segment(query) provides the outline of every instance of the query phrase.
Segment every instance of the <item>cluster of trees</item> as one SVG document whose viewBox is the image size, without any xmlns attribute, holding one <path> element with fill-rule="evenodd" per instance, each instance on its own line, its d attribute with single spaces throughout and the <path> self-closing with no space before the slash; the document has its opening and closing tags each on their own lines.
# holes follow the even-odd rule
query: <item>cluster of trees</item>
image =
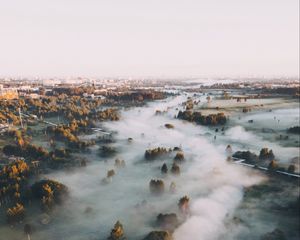
<svg viewBox="0 0 300 240">
<path fill-rule="evenodd" d="M 88 100 L 84 98 L 76 97 L 73 96 L 60 105 L 60 113 L 66 119 L 70 121 L 74 119 L 79 120 L 89 120 L 90 125 L 92 120 L 103 121 L 109 120 L 114 121 L 119 120 L 120 117 L 117 109 L 113 108 L 108 108 L 104 110 L 99 110 L 100 106 L 106 103 L 108 103 L 104 100 L 98 99 L 90 99 Z"/>
<path fill-rule="evenodd" d="M 53 168 L 58 167 L 67 162 L 70 163 L 75 164 L 74 158 L 70 158 L 71 154 L 71 150 L 67 148 L 54 148 L 51 152 L 44 148 L 44 147 L 25 142 L 25 144 L 9 144 L 4 146 L 2 150 L 5 155 L 25 158 L 26 160 L 34 162 L 37 161 L 40 163 L 39 166 L 47 166 Z M 80 149 L 84 148 L 88 145 L 84 145 L 77 148 Z M 81 161 L 81 166 L 86 163 Z M 82 142 L 78 142 L 79 145 Z M 37 170 L 39 169 L 34 169 Z"/>
<path fill-rule="evenodd" d="M 73 130 L 72 126 L 62 125 L 58 125 L 60 126 L 48 126 L 47 129 L 48 134 L 53 134 L 56 139 L 59 140 L 70 142 L 75 142 L 79 141 L 78 137 L 73 133 L 78 129 L 75 129 Z"/>
<path fill-rule="evenodd" d="M 300 136 L 300 126 L 295 126 L 290 128 L 286 131 L 289 133 L 295 134 L 299 134 Z"/>
<path fill-rule="evenodd" d="M 264 148 L 263 147 L 260 151 L 260 153 L 258 157 L 256 154 L 249 151 L 238 151 L 233 154 L 232 157 L 243 159 L 250 163 L 255 163 L 259 160 L 274 160 L 275 157 L 273 152 L 272 149 Z"/>
<path fill-rule="evenodd" d="M 93 94 L 95 92 L 95 88 L 91 86 L 92 87 L 87 86 L 85 87 L 57 87 L 52 89 L 52 92 L 48 93 L 55 96 L 58 96 L 64 94 L 70 96 L 80 96 L 84 94 L 84 93 Z"/>
<path fill-rule="evenodd" d="M 129 101 L 140 102 L 147 101 L 158 100 L 166 98 L 166 93 L 157 91 L 150 90 L 148 91 L 135 91 L 119 93 L 117 94 L 111 93 L 108 97 L 115 100 L 116 101 Z"/>
<path fill-rule="evenodd" d="M 176 213 L 170 213 L 164 214 L 160 213 L 156 218 L 156 223 L 159 227 L 163 229 L 163 231 L 153 231 L 148 234 L 143 240 L 172 240 L 172 234 L 169 232 L 173 232 L 175 229 L 180 224 L 177 216 Z M 186 196 L 183 197 L 179 199 L 178 205 L 179 211 L 186 216 L 190 213 L 189 204 L 190 199 Z"/>
<path fill-rule="evenodd" d="M 66 186 L 58 182 L 51 180 L 42 180 L 33 184 L 30 188 L 29 183 L 30 177 L 32 174 L 32 168 L 23 160 L 17 160 L 12 163 L 3 167 L 0 172 L 0 206 L 8 205 L 12 207 L 7 208 L 7 220 L 9 224 L 12 224 L 21 221 L 25 216 L 25 209 L 24 205 L 32 201 L 36 198 L 41 202 L 42 210 L 45 211 L 49 211 L 57 204 L 62 203 L 64 197 L 68 195 L 68 190 Z"/>
<path fill-rule="evenodd" d="M 15 125 L 19 125 L 20 123 L 19 113 L 19 109 L 26 113 L 30 113 L 35 115 L 39 117 L 52 116 L 57 116 L 57 113 L 60 111 L 59 106 L 61 106 L 57 103 L 56 98 L 47 98 L 39 99 L 25 98 L 21 98 L 17 100 L 0 100 L 0 122 L 3 123 L 8 121 Z M 24 122 L 31 119 L 23 118 Z"/>
<path fill-rule="evenodd" d="M 115 165 L 114 163 L 115 167 L 120 168 L 124 168 L 126 165 L 125 160 L 117 158 L 116 160 L 115 158 Z"/>
<path fill-rule="evenodd" d="M 62 113 L 61 109 L 60 111 L 60 105 L 61 107 L 63 103 L 59 102 L 61 101 L 55 97 L 44 97 L 41 99 L 34 99 L 30 98 L 24 99 L 26 106 L 22 106 L 22 111 L 27 112 L 29 112 L 35 115 L 39 118 L 52 117 L 56 116 L 60 113 Z"/>
<path fill-rule="evenodd" d="M 9 137 L 14 140 L 14 141 L 17 145 L 22 146 L 29 144 L 30 140 L 31 142 L 31 136 L 30 138 L 27 134 L 28 128 L 20 130 L 14 129 L 12 129 L 8 130 L 7 135 Z"/>
<path fill-rule="evenodd" d="M 30 168 L 27 163 L 23 160 L 17 160 L 12 163 L 3 167 L 0 172 L 0 205 L 21 203 L 25 201 L 28 194 L 27 188 L 26 187 L 28 183 L 28 179 L 31 173 Z"/>
<path fill-rule="evenodd" d="M 276 160 L 271 160 L 268 166 L 268 170 L 272 172 L 274 172 L 278 170 L 283 171 L 287 171 L 289 173 L 295 173 L 296 167 L 294 164 L 290 164 L 287 168 L 287 169 L 282 168 L 284 167 L 280 167 Z"/>
<path fill-rule="evenodd" d="M 8 156 L 15 155 L 13 156 L 23 157 L 30 160 L 44 160 L 48 159 L 50 155 L 48 151 L 42 147 L 31 144 L 26 144 L 22 146 L 20 145 L 5 145 L 3 148 L 3 153 Z"/>
<path fill-rule="evenodd" d="M 169 149 L 162 147 L 156 147 L 158 148 L 148 149 L 146 150 L 144 156 L 146 160 L 154 160 L 165 155 L 170 153 L 173 150 L 169 148 Z"/>
<path fill-rule="evenodd" d="M 39 116 L 48 117 L 60 115 L 61 116 L 68 120 L 78 119 L 84 119 L 94 114 L 96 109 L 98 109 L 105 102 L 100 99 L 94 99 L 88 100 L 84 98 L 77 96 L 64 95 L 60 95 L 56 97 L 46 97 L 42 99 L 43 105 L 38 107 L 36 106 L 32 109 L 30 109 L 33 113 Z"/>
<path fill-rule="evenodd" d="M 144 240 L 173 240 L 172 236 L 171 232 L 172 232 L 178 227 L 180 223 L 176 213 L 170 213 L 164 214 L 160 213 L 156 218 L 156 223 L 158 227 L 164 229 L 160 231 L 152 231 L 146 235 L 143 239 Z M 117 221 L 115 224 L 108 237 L 107 240 L 124 240 L 126 239 L 124 230 L 123 225 L 119 222 L 121 221 Z M 186 214 L 184 215 L 189 214 L 189 202 L 190 200 L 186 195 L 179 200 L 178 206 L 181 213 Z M 160 180 L 151 180 L 150 184 L 153 183 L 156 185 L 161 185 Z M 144 205 L 147 202 L 143 202 Z"/>
<path fill-rule="evenodd" d="M 4 110 L 1 109 L 0 112 L 0 123 L 2 124 L 6 124 L 7 122 L 12 123 L 15 125 L 19 125 L 20 124 L 20 120 L 16 112 L 8 111 L 8 112 Z M 1 105 L 1 101 L 0 103 Z"/>
<path fill-rule="evenodd" d="M 33 197 L 34 197 L 41 201 L 41 209 L 44 211 L 48 212 L 52 210 L 55 205 L 60 204 L 61 204 L 68 195 L 68 188 L 63 184 L 53 180 L 47 180 L 42 180 L 37 182 L 33 184 L 31 188 Z"/>
<path fill-rule="evenodd" d="M 93 145 L 96 143 L 93 141 L 81 141 L 77 136 L 78 133 L 82 132 L 86 132 L 91 129 L 87 129 L 88 126 L 86 121 L 82 120 L 74 120 L 68 125 L 51 126 L 47 127 L 47 129 L 48 134 L 51 134 L 57 140 L 62 141 L 66 143 L 68 147 L 75 148 L 80 150 L 85 149 L 89 146 Z"/>
<path fill-rule="evenodd" d="M 275 157 L 271 148 L 270 150 L 267 148 L 263 148 L 260 150 L 259 159 L 262 160 L 274 160 Z"/>
<path fill-rule="evenodd" d="M 235 152 L 232 156 L 232 157 L 241 159 L 245 159 L 248 163 L 256 163 L 258 159 L 258 156 L 256 154 L 249 151 L 239 151 Z"/>
<path fill-rule="evenodd" d="M 28 160 L 39 160 L 43 161 L 48 160 L 57 160 L 63 158 L 68 158 L 70 155 L 70 151 L 71 150 L 62 148 L 58 149 L 54 149 L 54 150 L 50 152 L 44 148 L 40 146 L 37 146 L 33 144 L 27 144 L 22 146 L 18 145 L 5 145 L 3 148 L 3 153 L 8 156 L 12 156 L 22 157 Z"/>
<path fill-rule="evenodd" d="M 26 107 L 26 104 L 24 100 L 23 99 L 11 100 L 0 99 L 0 123 L 5 123 L 9 122 L 15 124 L 15 125 L 20 124 L 18 109 L 22 107 Z"/>
<path fill-rule="evenodd" d="M 118 120 L 119 116 L 116 109 L 107 109 L 102 111 L 98 111 L 99 107 L 105 103 L 106 103 L 106 100 L 98 99 L 86 99 L 76 95 L 66 95 L 65 92 L 57 95 L 51 96 L 44 96 L 40 99 L 25 98 L 16 100 L 0 100 L 0 123 L 7 123 L 7 120 L 15 125 L 20 125 L 19 111 L 19 107 L 25 114 L 32 114 L 38 117 L 38 119 L 49 117 L 53 117 L 60 116 L 70 121 L 74 119 L 78 120 L 83 119 L 90 119 L 102 121 L 107 120 Z M 31 119 L 25 118 L 24 117 L 23 121 L 27 122 Z M 84 89 L 79 91 L 85 91 Z M 72 91 L 72 88 L 69 89 Z"/>
<path fill-rule="evenodd" d="M 114 108 L 108 108 L 108 109 L 101 111 L 99 111 L 94 114 L 90 114 L 90 116 L 89 117 L 95 120 L 102 121 L 110 120 L 111 121 L 117 121 L 121 118 L 120 117 L 118 110 Z"/>
<path fill-rule="evenodd" d="M 104 145 L 100 147 L 99 150 L 99 155 L 102 157 L 109 157 L 114 156 L 117 152 L 116 148 L 112 146 L 108 146 Z"/>
<path fill-rule="evenodd" d="M 179 119 L 185 120 L 199 124 L 204 125 L 222 125 L 226 124 L 227 120 L 227 119 L 224 113 L 210 114 L 206 116 L 201 114 L 201 112 L 194 112 L 187 110 L 185 111 L 179 111 L 177 117 Z"/>
<path fill-rule="evenodd" d="M 171 167 L 170 172 L 175 175 L 179 175 L 180 173 L 180 168 L 178 164 L 175 163 L 177 162 L 173 162 L 173 163 Z M 161 173 L 163 174 L 167 174 L 168 172 L 168 168 L 166 164 L 167 163 L 164 163 L 161 168 Z"/>
<path fill-rule="evenodd" d="M 238 151 L 233 154 L 232 157 L 241 159 L 245 159 L 248 163 L 253 164 L 257 164 L 260 160 L 263 161 L 268 161 L 268 169 L 271 171 L 281 170 L 282 171 L 286 171 L 290 173 L 294 173 L 296 169 L 295 165 L 294 164 L 290 164 L 287 169 L 283 169 L 285 168 L 279 166 L 275 159 L 275 156 L 272 150 L 273 149 L 263 148 L 260 151 L 260 152 L 259 156 L 249 151 Z"/>
</svg>

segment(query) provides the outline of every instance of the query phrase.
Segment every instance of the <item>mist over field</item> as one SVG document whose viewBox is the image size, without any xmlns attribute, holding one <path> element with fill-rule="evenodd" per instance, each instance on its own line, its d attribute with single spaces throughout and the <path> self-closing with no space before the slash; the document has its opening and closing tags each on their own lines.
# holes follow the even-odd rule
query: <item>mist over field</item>
<svg viewBox="0 0 300 240">
<path fill-rule="evenodd" d="M 235 210 L 241 201 L 243 194 L 243 188 L 256 184 L 264 180 L 263 176 L 257 173 L 252 173 L 247 169 L 227 162 L 225 150 L 227 144 L 221 143 L 216 148 L 212 140 L 200 135 L 207 131 L 206 127 L 201 127 L 174 119 L 173 113 L 174 109 L 184 98 L 177 97 L 169 102 L 152 103 L 145 107 L 122 111 L 122 121 L 105 124 L 105 128 L 117 131 L 116 141 L 113 145 L 118 149 L 118 154 L 113 158 L 96 160 L 84 170 L 68 173 L 58 173 L 47 177 L 57 179 L 68 186 L 71 191 L 72 199 L 67 206 L 67 210 L 61 211 L 64 221 L 55 226 L 55 232 L 50 233 L 54 236 L 62 234 L 61 229 L 70 229 L 69 233 L 63 236 L 67 239 L 82 239 L 86 236 L 105 236 L 115 221 L 120 220 L 126 230 L 126 235 L 132 239 L 140 239 L 145 232 L 156 229 L 155 223 L 156 217 L 159 213 L 169 213 L 174 212 L 179 214 L 181 220 L 185 222 L 174 231 L 174 238 L 179 240 L 188 239 L 219 239 L 228 229 L 223 220 L 231 219 Z M 186 162 L 180 165 L 181 169 L 181 176 L 163 176 L 160 172 L 161 165 L 166 162 L 169 168 L 172 162 L 172 156 L 149 163 L 145 162 L 144 157 L 145 149 L 159 146 L 172 148 L 180 145 L 185 155 Z M 176 182 L 176 193 L 172 194 L 167 191 L 161 197 L 151 196 L 148 186 L 150 179 L 163 178 L 167 190 L 172 182 Z M 106 174 L 107 170 L 115 168 L 113 160 L 117 157 L 126 160 L 126 169 L 116 169 L 116 175 L 108 185 L 101 185 L 101 180 Z M 191 197 L 190 217 L 180 216 L 177 207 L 178 200 L 185 195 Z M 169 108 L 169 113 L 165 116 L 155 116 L 155 111 Z M 174 125 L 175 129 L 167 129 L 163 126 L 166 122 Z M 90 215 L 85 215 L 84 211 L 87 206 L 93 209 Z M 133 138 L 133 142 L 128 143 L 127 138 Z M 147 204 L 141 204 L 146 200 Z M 81 227 L 85 232 L 81 233 Z M 98 228 L 96 232 L 91 231 Z M 87 229 L 92 229 L 89 233 Z"/>
</svg>

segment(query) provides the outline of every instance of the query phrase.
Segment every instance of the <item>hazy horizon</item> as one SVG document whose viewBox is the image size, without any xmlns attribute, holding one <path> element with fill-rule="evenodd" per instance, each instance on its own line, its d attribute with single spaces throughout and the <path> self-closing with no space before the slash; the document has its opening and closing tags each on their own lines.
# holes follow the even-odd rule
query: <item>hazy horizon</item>
<svg viewBox="0 0 300 240">
<path fill-rule="evenodd" d="M 156 1 L 144 1 L 130 0 L 125 2 L 117 0 L 113 1 L 53 0 L 54 1 L 36 0 L 21 1 L 17 0 L 0 1 L 0 76 L 25 77 L 106 77 L 126 76 L 141 77 L 251 77 L 278 77 L 282 76 L 299 77 L 299 2 L 295 0 L 240 1 L 236 0 L 222 1 L 215 0 L 209 1 L 194 0 L 182 1 L 176 0 Z"/>
</svg>

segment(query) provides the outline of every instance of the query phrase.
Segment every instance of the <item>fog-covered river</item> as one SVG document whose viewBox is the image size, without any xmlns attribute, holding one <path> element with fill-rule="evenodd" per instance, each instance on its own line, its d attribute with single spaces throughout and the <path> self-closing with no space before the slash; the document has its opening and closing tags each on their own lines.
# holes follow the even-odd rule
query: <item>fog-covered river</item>
<svg viewBox="0 0 300 240">
<path fill-rule="evenodd" d="M 117 131 L 116 142 L 112 144 L 118 151 L 116 156 L 109 158 L 100 158 L 97 154 L 97 146 L 89 156 L 90 164 L 85 168 L 81 168 L 72 172 L 61 172 L 45 176 L 60 181 L 69 187 L 72 196 L 63 207 L 59 208 L 57 213 L 48 226 L 42 227 L 31 239 L 63 239 L 67 240 L 106 239 L 116 221 L 120 220 L 123 225 L 128 240 L 140 240 L 149 232 L 158 228 L 155 224 L 156 216 L 160 213 L 176 213 L 182 223 L 174 232 L 174 240 L 194 240 L 231 239 L 238 234 L 239 228 L 233 228 L 224 222 L 230 220 L 242 200 L 244 187 L 259 183 L 265 179 L 264 175 L 226 161 L 226 154 L 225 149 L 228 144 L 232 144 L 234 150 L 253 148 L 258 149 L 264 146 L 268 146 L 284 160 L 297 154 L 297 148 L 285 148 L 264 139 L 252 132 L 247 132 L 243 126 L 241 118 L 239 125 L 231 126 L 225 131 L 225 135 L 218 134 L 216 141 L 213 137 L 215 130 L 179 120 L 173 119 L 182 103 L 186 100 L 186 96 L 182 95 L 151 103 L 144 107 L 139 107 L 121 111 L 122 119 L 117 122 L 111 122 L 105 123 L 104 127 L 111 131 Z M 172 175 L 162 176 L 160 168 L 165 162 L 170 170 L 174 153 L 164 159 L 146 162 L 144 158 L 145 149 L 157 147 L 182 147 L 186 161 L 180 165 L 181 171 L 180 177 Z M 163 179 L 166 190 L 162 196 L 154 196 L 150 194 L 148 182 L 152 179 Z M 190 217 L 183 216 L 179 213 L 177 204 L 179 199 L 186 195 L 190 197 Z M 100 183 L 109 169 L 115 169 L 116 173 L 111 183 L 104 185 Z M 113 163 L 117 157 L 126 161 L 126 168 L 116 168 Z M 168 190 L 171 182 L 176 182 L 176 192 L 171 194 Z M 168 110 L 165 115 L 155 115 L 156 110 Z M 174 125 L 175 129 L 168 129 L 163 126 L 168 122 Z M 84 213 L 87 207 L 92 208 L 88 213 Z M 127 138 L 132 138 L 133 142 L 128 142 Z"/>
</svg>

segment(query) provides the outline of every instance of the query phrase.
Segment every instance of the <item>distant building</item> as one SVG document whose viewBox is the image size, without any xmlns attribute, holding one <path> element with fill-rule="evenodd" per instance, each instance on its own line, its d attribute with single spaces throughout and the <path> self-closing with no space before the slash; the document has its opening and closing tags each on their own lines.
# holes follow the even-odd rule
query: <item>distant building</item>
<svg viewBox="0 0 300 240">
<path fill-rule="evenodd" d="M 14 99 L 18 99 L 19 97 L 19 96 L 18 92 L 16 88 L 4 88 L 3 85 L 0 85 L 0 99 L 5 99 L 9 100 Z"/>
</svg>

